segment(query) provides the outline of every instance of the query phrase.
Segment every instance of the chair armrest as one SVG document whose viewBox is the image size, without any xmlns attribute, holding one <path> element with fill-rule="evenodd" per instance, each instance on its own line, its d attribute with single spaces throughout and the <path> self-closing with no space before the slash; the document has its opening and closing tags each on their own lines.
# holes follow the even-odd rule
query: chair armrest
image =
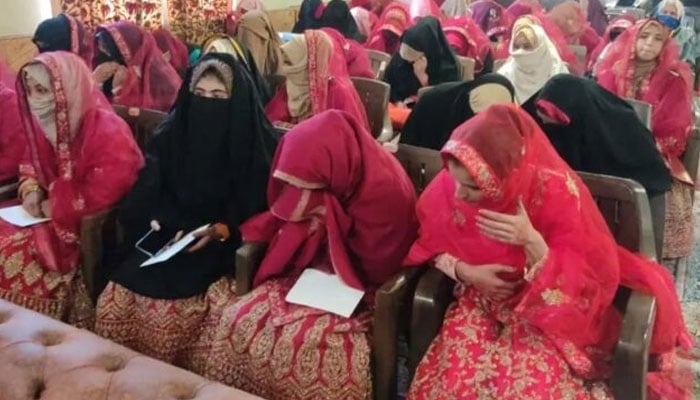
<svg viewBox="0 0 700 400">
<path fill-rule="evenodd" d="M 246 294 L 252 290 L 253 280 L 260 264 L 265 254 L 267 247 L 267 243 L 259 243 L 245 242 L 236 250 L 235 266 L 236 270 L 235 274 L 236 278 L 236 291 L 237 295 L 241 296 Z"/>
<path fill-rule="evenodd" d="M 455 282 L 442 272 L 434 268 L 429 268 L 419 281 L 415 291 L 411 318 L 409 366 L 411 380 L 416 368 L 440 330 L 448 307 L 454 299 L 453 292 Z"/>
<path fill-rule="evenodd" d="M 0 181 L 0 203 L 17 199 L 17 194 L 19 183 L 17 177 L 10 178 Z"/>
<path fill-rule="evenodd" d="M 616 303 L 621 300 L 618 298 L 628 296 L 623 318 L 620 337 L 614 353 L 613 364 L 613 371 L 610 383 L 615 398 L 622 398 L 632 400 L 646 400 L 646 377 L 648 370 L 650 345 L 656 310 L 656 300 L 651 296 L 640 292 L 632 291 L 626 288 L 620 288 L 616 297 Z"/>
<path fill-rule="evenodd" d="M 375 306 L 373 318 L 372 347 L 371 354 L 372 358 L 374 398 L 378 400 L 393 400 L 397 398 L 397 373 L 398 341 L 400 333 L 407 333 L 410 314 L 411 299 L 417 283 L 424 270 L 420 268 L 407 268 L 398 273 L 380 287 L 375 294 Z"/>
<path fill-rule="evenodd" d="M 107 224 L 112 225 L 116 224 L 116 209 L 111 208 L 97 213 L 86 216 L 81 220 L 80 235 L 80 246 L 82 270 L 83 278 L 87 288 L 93 300 L 99 295 L 98 290 L 101 289 L 98 280 L 104 277 L 100 270 L 102 265 L 104 252 L 104 247 L 103 249 L 105 234 L 104 228 Z"/>
</svg>

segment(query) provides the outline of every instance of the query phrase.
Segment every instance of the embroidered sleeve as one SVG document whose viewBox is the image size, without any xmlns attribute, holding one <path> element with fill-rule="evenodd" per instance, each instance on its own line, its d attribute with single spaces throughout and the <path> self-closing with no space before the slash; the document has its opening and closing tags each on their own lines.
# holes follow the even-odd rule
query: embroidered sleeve
<svg viewBox="0 0 700 400">
<path fill-rule="evenodd" d="M 435 258 L 435 267 L 440 270 L 452 279 L 459 282 L 456 276 L 456 267 L 459 261 L 456 257 L 453 256 L 448 253 L 443 253 Z"/>
</svg>

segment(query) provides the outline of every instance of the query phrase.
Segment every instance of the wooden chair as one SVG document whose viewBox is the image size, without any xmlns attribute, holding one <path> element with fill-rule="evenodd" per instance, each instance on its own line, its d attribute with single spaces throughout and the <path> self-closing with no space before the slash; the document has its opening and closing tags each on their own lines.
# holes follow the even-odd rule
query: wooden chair
<svg viewBox="0 0 700 400">
<path fill-rule="evenodd" d="M 366 49 L 366 52 L 370 60 L 372 69 L 376 75 L 376 79 L 382 81 L 387 68 L 391 60 L 391 56 L 389 54 L 376 50 Z"/>
<path fill-rule="evenodd" d="M 646 399 L 646 374 L 649 363 L 649 351 L 656 308 L 656 303 L 654 297 L 619 286 L 613 304 L 624 315 L 621 330 L 621 334 L 614 354 L 613 369 L 610 385 L 616 398 L 622 398 L 632 400 Z M 596 199 L 606 220 L 619 244 L 631 250 L 645 253 L 647 257 L 655 257 L 656 253 L 650 223 L 649 207 L 644 189 L 636 182 L 620 178 L 591 174 L 581 173 L 582 178 Z M 411 321 L 409 368 L 412 374 L 433 340 L 439 332 L 448 306 L 454 300 L 452 293 L 454 282 L 437 269 L 430 268 L 421 278 L 415 292 Z"/>
<path fill-rule="evenodd" d="M 378 138 L 382 133 L 385 128 L 385 123 L 390 93 L 390 85 L 384 82 L 373 79 L 358 77 L 350 77 L 360 98 L 364 106 L 369 121 L 371 134 L 374 138 Z"/>
<path fill-rule="evenodd" d="M 373 329 L 371 337 L 371 352 L 374 400 L 395 400 L 397 396 L 397 372 L 398 340 L 400 334 L 408 332 L 413 293 L 423 270 L 416 268 L 404 269 L 387 282 L 376 292 Z M 407 171 L 415 185 L 418 192 L 422 191 L 429 181 L 442 167 L 442 161 L 434 156 L 437 151 L 400 144 L 397 157 Z M 266 245 L 258 243 L 245 243 L 236 252 L 236 289 L 238 295 L 243 295 L 252 290 L 253 279 L 265 253 Z"/>
<path fill-rule="evenodd" d="M 507 60 L 507 58 L 503 58 L 505 59 L 495 59 L 493 62 L 493 72 L 497 72 L 505 63 Z"/>
<path fill-rule="evenodd" d="M 168 115 L 161 111 L 114 105 L 113 107 L 118 115 L 127 122 L 131 129 L 140 149 L 145 152 L 155 130 L 164 120 Z"/>
<path fill-rule="evenodd" d="M 458 56 L 459 61 L 462 69 L 462 80 L 467 81 L 474 80 L 475 72 L 475 66 L 476 62 L 473 58 Z"/>
<path fill-rule="evenodd" d="M 652 123 L 652 112 L 653 110 L 652 105 L 646 102 L 630 98 L 624 99 L 630 104 L 637 114 L 638 118 L 643 122 L 648 129 L 651 129 Z"/>
<path fill-rule="evenodd" d="M 700 131 L 698 128 L 694 128 L 688 141 L 686 147 L 683 157 L 683 164 L 693 180 L 697 181 L 700 164 Z M 693 190 L 693 197 L 695 193 Z"/>
<path fill-rule="evenodd" d="M 584 68 L 586 67 L 587 48 L 585 46 L 577 45 L 568 45 L 569 49 L 576 55 L 578 63 Z"/>
</svg>

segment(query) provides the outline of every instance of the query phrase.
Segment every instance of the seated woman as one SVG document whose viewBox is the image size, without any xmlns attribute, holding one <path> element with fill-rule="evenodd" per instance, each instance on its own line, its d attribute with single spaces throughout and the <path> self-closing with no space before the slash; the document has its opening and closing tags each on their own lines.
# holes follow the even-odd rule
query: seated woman
<svg viewBox="0 0 700 400">
<path fill-rule="evenodd" d="M 15 92 L 15 86 L 10 87 L 6 86 L 4 82 L 0 79 L 0 187 L 7 183 L 16 179 L 19 174 L 19 165 L 24 155 L 26 148 L 26 138 L 24 132 L 16 93 Z"/>
<path fill-rule="evenodd" d="M 515 21 L 522 16 L 529 15 L 533 15 L 537 14 L 544 13 L 545 10 L 541 3 L 537 0 L 517 0 L 511 4 L 506 10 L 510 18 L 510 20 Z"/>
<path fill-rule="evenodd" d="M 363 39 L 360 43 L 362 44 L 366 43 L 366 42 L 374 28 L 374 27 L 378 20 L 378 16 L 373 13 L 367 9 L 363 7 L 352 7 L 350 10 L 352 16 L 358 28 L 358 32 Z"/>
<path fill-rule="evenodd" d="M 300 123 L 281 139 L 274 160 L 268 191 L 269 212 L 254 217 L 241 228 L 245 241 L 270 243 L 255 277 L 253 291 L 227 306 L 216 334 L 207 375 L 270 400 L 370 399 L 372 390 L 368 333 L 371 329 L 374 291 L 397 272 L 409 246 L 416 236 L 414 212 L 415 198 L 413 186 L 398 161 L 375 141 L 364 126 L 349 114 L 338 110 L 328 110 Z M 312 268 L 337 275 L 344 284 L 365 291 L 364 299 L 352 315 L 346 318 L 321 310 L 285 302 L 285 297 L 303 271 Z"/>
<path fill-rule="evenodd" d="M 366 48 L 383 52 L 392 55 L 396 54 L 399 50 L 401 42 L 400 40 L 406 30 L 412 26 L 412 22 L 407 5 L 400 2 L 395 1 L 390 3 L 386 6 L 374 28 L 366 42 Z"/>
<path fill-rule="evenodd" d="M 655 11 L 654 16 L 672 31 L 672 36 L 681 50 L 681 59 L 694 66 L 698 55 L 699 39 L 697 36 L 694 26 L 688 26 L 683 23 L 685 16 L 685 7 L 680 0 L 663 0 L 658 5 Z M 694 21 L 691 16 L 689 21 Z"/>
<path fill-rule="evenodd" d="M 34 217 L 51 217 L 50 222 L 19 228 L 0 219 L 0 298 L 82 327 L 90 327 L 94 317 L 92 307 L 80 271 L 79 233 L 83 217 L 106 210 L 114 205 L 133 184 L 143 163 L 143 158 L 127 124 L 116 115 L 100 91 L 84 61 L 75 54 L 60 51 L 41 54 L 22 68 L 18 85 L 21 116 L 29 150 L 20 164 L 20 179 L 19 196 L 26 211 Z"/>
<path fill-rule="evenodd" d="M 297 21 L 292 30 L 293 33 L 301 34 L 308 29 L 317 29 L 319 20 L 323 13 L 325 6 L 322 0 L 302 0 L 300 7 Z"/>
<path fill-rule="evenodd" d="M 568 73 L 568 69 L 560 57 L 554 45 L 546 34 L 543 28 L 538 25 L 531 23 L 526 19 L 521 19 L 519 23 L 515 25 L 510 44 L 510 55 L 506 62 L 497 72 L 510 80 L 515 89 L 515 95 L 517 103 L 523 106 L 530 114 L 534 116 L 534 99 L 536 94 L 552 76 L 561 73 Z"/>
<path fill-rule="evenodd" d="M 376 75 L 372 68 L 371 62 L 364 48 L 357 42 L 351 39 L 347 39 L 335 29 L 331 28 L 321 28 L 320 30 L 327 34 L 334 41 L 334 49 L 338 49 L 342 51 L 344 57 L 346 62 L 346 68 L 350 77 L 359 77 L 375 79 Z"/>
<path fill-rule="evenodd" d="M 402 37 L 399 52 L 393 56 L 386 72 L 385 81 L 391 85 L 390 102 L 395 103 L 414 102 L 419 88 L 427 86 L 431 86 L 446 82 L 461 81 L 461 67 L 454 53 L 448 44 L 439 21 L 435 17 L 423 17 L 412 27 L 407 30 Z"/>
<path fill-rule="evenodd" d="M 692 193 L 694 189 L 694 177 L 690 177 L 680 159 L 684 152 L 693 124 L 691 82 L 689 66 L 679 59 L 678 47 L 670 36 L 670 30 L 656 20 L 641 20 L 621 34 L 613 44 L 604 59 L 600 62 L 597 78 L 600 85 L 620 97 L 640 100 L 652 104 L 652 132 L 657 145 L 674 178 L 674 182 L 666 199 L 666 217 L 663 258 L 668 259 L 669 265 L 675 265 L 678 259 L 686 257 L 690 254 L 693 242 L 692 203 Z"/>
<path fill-rule="evenodd" d="M 249 50 L 261 75 L 266 79 L 278 75 L 281 64 L 281 52 L 280 48 L 282 43 L 267 14 L 261 11 L 248 11 L 241 19 L 237 26 L 235 36 L 236 41 L 240 43 Z"/>
<path fill-rule="evenodd" d="M 589 75 L 595 77 L 597 74 L 597 68 L 601 59 L 607 58 L 607 53 L 611 45 L 619 36 L 623 32 L 634 25 L 636 18 L 630 14 L 624 14 L 611 21 L 610 25 L 607 28 L 599 44 L 590 55 L 586 71 Z"/>
<path fill-rule="evenodd" d="M 450 46 L 458 56 L 471 58 L 475 60 L 475 75 L 492 72 L 493 66 L 493 59 L 491 45 L 488 38 L 469 16 L 460 18 L 447 20 L 443 25 L 443 31 Z"/>
<path fill-rule="evenodd" d="M 617 245 L 586 186 L 557 154 L 532 118 L 514 105 L 494 105 L 456 129 L 441 152 L 447 168 L 438 174 L 423 193 L 417 205 L 421 235 L 404 261 L 408 266 L 430 262 L 458 283 L 455 292 L 456 300 L 448 310 L 441 329 L 417 368 L 408 399 L 574 399 L 613 399 L 605 381 L 611 373 L 610 357 L 620 334 L 621 318 L 612 303 L 619 285 L 652 294 L 657 299 L 658 311 L 651 346 L 652 353 L 668 354 L 680 345 L 687 349 L 693 345 L 684 325 L 671 277 L 664 268 Z"/>
<path fill-rule="evenodd" d="M 241 62 L 245 67 L 248 74 L 254 82 L 256 89 L 259 94 L 263 105 L 266 105 L 270 100 L 272 95 L 268 84 L 258 68 L 256 59 L 248 48 L 242 45 L 236 39 L 224 34 L 216 34 L 204 41 L 203 50 L 203 54 L 212 53 L 222 53 L 230 55 L 236 60 Z"/>
<path fill-rule="evenodd" d="M 430 148 L 437 150 L 441 149 L 449 138 L 455 128 L 478 113 L 486 109 L 493 104 L 504 103 L 514 103 L 514 88 L 508 79 L 498 74 L 487 74 L 468 82 L 451 82 L 438 85 L 423 94 L 415 106 L 402 130 L 400 139 L 401 143 Z"/>
<path fill-rule="evenodd" d="M 91 38 L 86 32 L 84 25 L 73 17 L 66 13 L 60 13 L 55 17 L 42 21 L 38 26 L 35 32 L 32 40 L 37 47 L 40 53 L 52 51 L 67 51 L 78 55 L 85 61 L 88 66 L 92 66 L 92 58 L 93 56 Z"/>
<path fill-rule="evenodd" d="M 94 74 L 105 95 L 115 104 L 126 106 L 158 110 L 167 112 L 175 101 L 181 80 L 176 71 L 167 61 L 158 47 L 152 35 L 144 29 L 131 22 L 117 22 L 101 26 L 97 29 L 95 43 Z"/>
<path fill-rule="evenodd" d="M 181 77 L 185 76 L 189 63 L 189 52 L 186 44 L 180 38 L 175 37 L 169 30 L 162 28 L 153 31 L 153 36 L 159 49 L 160 49 L 165 58 Z"/>
<path fill-rule="evenodd" d="M 511 24 L 509 17 L 504 8 L 492 0 L 479 0 L 470 4 L 473 19 L 489 39 L 492 45 L 495 59 L 502 59 L 508 57 L 508 47 L 506 44 L 508 37 L 508 29 Z"/>
<path fill-rule="evenodd" d="M 566 74 L 559 74 L 550 79 L 540 92 L 535 103 L 541 127 L 558 153 L 573 170 L 630 178 L 642 184 L 650 197 L 664 194 L 671 188 L 671 176 L 656 146 L 653 136 L 627 102 L 590 80 Z"/>
<path fill-rule="evenodd" d="M 227 54 L 212 53 L 205 56 L 192 70 L 181 89 L 175 107 L 156 135 L 147 153 L 147 164 L 119 209 L 119 220 L 125 229 L 130 254 L 112 275 L 110 282 L 98 300 L 96 333 L 152 357 L 201 373 L 208 353 L 207 330 L 213 328 L 221 312 L 218 307 L 234 296 L 233 268 L 236 249 L 240 246 L 239 224 L 251 216 L 265 210 L 265 186 L 277 139 L 264 115 L 257 93 L 243 66 Z M 140 249 L 153 253 L 172 238 L 209 223 L 208 229 L 196 234 L 197 242 L 165 262 L 141 268 L 141 264 L 150 257 Z M 141 244 L 136 243 L 146 234 L 148 238 Z"/>
<path fill-rule="evenodd" d="M 341 33 L 345 38 L 359 42 L 364 42 L 367 38 L 361 36 L 356 23 L 350 12 L 348 5 L 344 0 L 331 0 L 326 6 L 315 28 L 316 29 L 325 28 L 331 28 Z"/>
<path fill-rule="evenodd" d="M 572 0 L 569 0 L 554 7 L 546 16 L 563 32 L 567 45 L 580 45 L 586 48 L 588 58 L 591 55 L 600 42 L 600 38 L 587 21 L 580 4 Z"/>
<path fill-rule="evenodd" d="M 341 49 L 334 46 L 333 41 L 327 34 L 319 30 L 306 30 L 303 35 L 296 35 L 282 46 L 283 63 L 281 72 L 286 78 L 285 85 L 279 89 L 266 108 L 267 117 L 276 125 L 292 126 L 326 110 L 335 109 L 347 112 L 365 127 L 369 127 L 365 109 L 349 77 L 346 67 L 346 62 Z"/>
</svg>

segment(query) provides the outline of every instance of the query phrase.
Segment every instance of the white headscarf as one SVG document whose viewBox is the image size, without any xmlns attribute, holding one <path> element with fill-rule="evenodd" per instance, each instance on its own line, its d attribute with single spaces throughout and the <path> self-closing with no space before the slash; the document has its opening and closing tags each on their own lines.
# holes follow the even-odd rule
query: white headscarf
<svg viewBox="0 0 700 400">
<path fill-rule="evenodd" d="M 287 103 L 289 113 L 291 117 L 302 118 L 308 115 L 311 111 L 312 106 L 311 101 L 308 62 L 308 48 L 305 35 L 294 35 L 292 39 L 281 46 L 284 62 L 281 71 L 286 78 L 286 89 L 288 98 Z"/>
<path fill-rule="evenodd" d="M 440 8 L 445 15 L 449 18 L 458 18 L 468 16 L 470 16 L 470 10 L 467 6 L 466 0 L 446 0 Z"/>
<path fill-rule="evenodd" d="M 42 100 L 37 101 L 27 95 L 27 100 L 31 111 L 37 121 L 45 136 L 55 149 L 57 138 L 55 111 L 56 105 L 55 98 L 53 95 Z M 23 69 L 26 87 L 26 79 L 30 77 L 43 87 L 53 92 L 53 87 L 51 84 L 51 79 L 48 71 L 43 64 L 37 62 L 26 65 Z"/>
<path fill-rule="evenodd" d="M 567 67 L 560 57 L 556 48 L 545 32 L 543 28 L 534 24 L 522 24 L 514 29 L 511 39 L 509 52 L 510 56 L 504 64 L 497 72 L 509 79 L 515 88 L 516 100 L 518 104 L 523 104 L 542 88 L 549 79 L 556 74 L 569 72 Z M 532 51 L 513 49 L 516 35 L 524 28 L 532 29 L 535 35 L 537 47 Z"/>
</svg>

